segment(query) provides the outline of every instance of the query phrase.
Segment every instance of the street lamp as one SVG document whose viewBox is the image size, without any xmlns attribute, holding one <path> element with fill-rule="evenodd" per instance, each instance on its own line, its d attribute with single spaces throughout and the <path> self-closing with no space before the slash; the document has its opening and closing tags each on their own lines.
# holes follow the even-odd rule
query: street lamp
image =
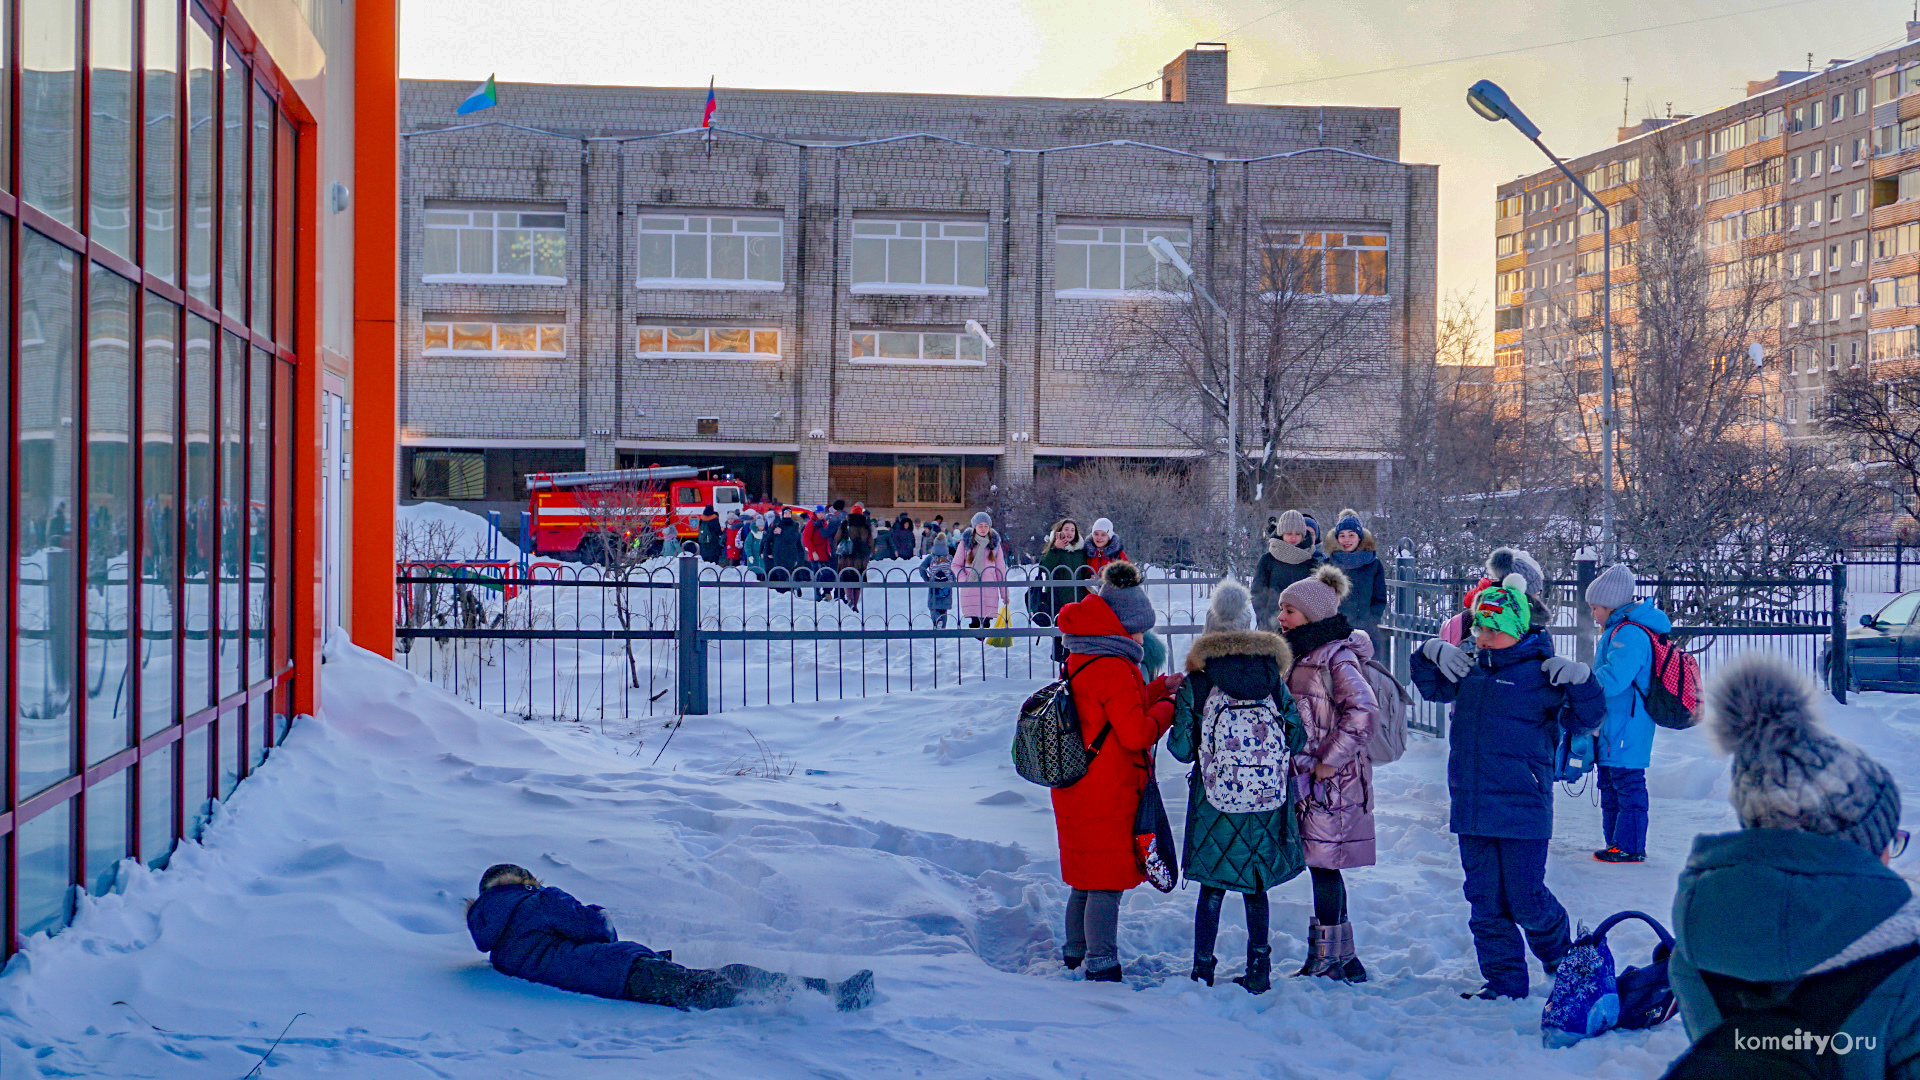
<svg viewBox="0 0 1920 1080">
<path fill-rule="evenodd" d="M 1491 122 L 1507 121 L 1535 144 L 1600 214 L 1603 226 L 1603 257 L 1602 308 L 1603 334 L 1601 355 L 1603 432 L 1601 463 L 1604 480 L 1602 512 L 1602 559 L 1610 564 L 1616 560 L 1614 521 L 1615 490 L 1613 460 L 1615 429 L 1611 318 L 1611 212 L 1540 138 L 1541 131 L 1494 82 L 1482 79 L 1467 91 L 1467 101 L 1476 114 Z"/>
<path fill-rule="evenodd" d="M 1232 320 L 1206 287 L 1197 279 L 1191 266 L 1163 234 L 1148 241 L 1149 251 L 1158 264 L 1172 267 L 1212 309 L 1225 325 L 1228 351 L 1227 400 L 1227 433 L 1228 453 L 1227 498 L 1229 514 L 1229 537 L 1237 530 L 1239 445 L 1238 432 L 1237 371 L 1237 338 Z"/>
</svg>

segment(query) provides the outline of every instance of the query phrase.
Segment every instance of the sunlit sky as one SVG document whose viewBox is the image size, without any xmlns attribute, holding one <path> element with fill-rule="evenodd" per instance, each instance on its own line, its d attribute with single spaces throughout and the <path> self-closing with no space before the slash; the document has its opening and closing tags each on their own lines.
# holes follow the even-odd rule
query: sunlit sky
<svg viewBox="0 0 1920 1080">
<path fill-rule="evenodd" d="M 1911 0 L 1521 0 L 967 0 L 706 0 L 408 0 L 402 7 L 402 74 L 407 77 L 515 81 L 703 87 L 737 87 L 1098 97 L 1153 78 L 1165 62 L 1197 41 L 1225 41 L 1230 51 L 1230 102 L 1396 106 L 1402 110 L 1402 157 L 1441 166 L 1440 290 L 1488 300 L 1493 263 L 1492 206 L 1494 185 L 1545 164 L 1536 150 L 1508 126 L 1487 124 L 1468 111 L 1462 94 L 1478 78 L 1496 79 L 1543 129 L 1549 145 L 1569 157 L 1610 145 L 1622 117 L 1623 77 L 1631 77 L 1629 116 L 1702 111 L 1739 100 L 1746 81 L 1836 58 L 1856 58 L 1903 41 Z M 1158 97 L 1152 86 L 1125 96 Z"/>
</svg>

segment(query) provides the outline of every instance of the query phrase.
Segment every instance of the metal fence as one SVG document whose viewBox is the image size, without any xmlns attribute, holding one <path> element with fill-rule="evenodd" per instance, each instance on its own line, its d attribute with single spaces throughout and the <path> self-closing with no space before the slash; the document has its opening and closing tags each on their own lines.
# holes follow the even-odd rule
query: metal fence
<svg viewBox="0 0 1920 1080">
<path fill-rule="evenodd" d="M 1850 548 L 1843 553 L 1843 561 L 1848 565 L 1850 589 L 1858 593 L 1894 594 L 1920 587 L 1920 548 L 1897 542 L 1891 545 Z"/>
<path fill-rule="evenodd" d="M 777 704 L 857 698 L 990 680 L 1051 678 L 1058 670 L 1052 611 L 1078 597 L 1085 579 L 1048 579 L 1037 566 L 1013 567 L 1005 580 L 928 581 L 913 561 L 875 564 L 861 578 L 852 571 L 763 579 L 737 568 L 719 568 L 682 554 L 618 572 L 566 564 L 499 566 L 409 564 L 396 582 L 396 636 L 404 666 L 482 708 L 514 717 L 621 720 Z M 1696 654 L 1706 672 L 1745 648 L 1771 648 L 1829 684 L 1844 702 L 1847 566 L 1838 562 L 1821 574 L 1771 579 L 1661 579 L 1640 584 L 1675 621 L 1674 638 Z M 1436 633 L 1474 583 L 1401 558 L 1389 564 L 1389 608 L 1381 623 L 1381 651 L 1399 678 L 1407 680 L 1411 650 Z M 1172 670 L 1178 670 L 1210 603 L 1214 575 L 1174 573 L 1145 579 Z M 1595 629 L 1583 598 L 1596 566 L 1580 560 L 1574 578 L 1551 583 L 1549 622 L 1560 654 L 1591 658 Z M 1417 699 L 1409 727 L 1438 738 L 1445 735 L 1444 709 Z M 985 625 L 1005 602 L 1005 625 Z M 1840 643 L 1838 672 L 1825 658 Z"/>
<path fill-rule="evenodd" d="M 525 718 L 626 719 L 775 704 L 863 697 L 992 679 L 1042 679 L 1058 673 L 1052 610 L 1079 597 L 1087 579 L 1051 579 L 1037 566 L 1012 567 L 1005 579 L 930 581 L 909 561 L 875 564 L 865 572 L 774 572 L 770 580 L 682 555 L 619 571 L 565 564 L 535 564 L 523 569 L 411 563 L 397 579 L 396 629 L 401 661 L 410 670 L 487 710 Z M 1214 577 L 1175 574 L 1145 578 L 1144 587 L 1160 618 L 1155 631 L 1168 646 L 1170 668 L 1176 670 L 1205 617 Z M 1005 602 L 1005 625 L 990 625 Z"/>
</svg>

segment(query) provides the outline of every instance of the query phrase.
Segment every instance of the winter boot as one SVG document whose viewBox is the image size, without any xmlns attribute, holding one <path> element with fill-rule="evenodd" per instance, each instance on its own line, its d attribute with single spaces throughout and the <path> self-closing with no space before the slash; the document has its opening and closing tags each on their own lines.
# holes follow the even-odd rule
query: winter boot
<svg viewBox="0 0 1920 1080">
<path fill-rule="evenodd" d="M 1333 933 L 1335 928 L 1321 924 L 1316 918 L 1311 918 L 1309 928 L 1309 955 L 1295 976 L 1330 976 L 1335 966 L 1333 959 Z"/>
<path fill-rule="evenodd" d="M 1271 945 L 1249 946 L 1246 974 L 1232 979 L 1235 983 L 1244 987 L 1249 993 L 1257 995 L 1267 992 L 1271 987 Z"/>
<path fill-rule="evenodd" d="M 820 978 L 808 977 L 802 979 L 803 984 L 810 990 L 833 999 L 838 1010 L 844 1012 L 857 1011 L 872 1003 L 874 996 L 874 979 L 872 971 L 863 969 L 844 981 L 836 984 Z"/>
<path fill-rule="evenodd" d="M 1204 956 L 1196 955 L 1189 978 L 1194 981 L 1204 982 L 1209 987 L 1213 986 L 1217 961 L 1216 957 L 1209 955 Z"/>
<path fill-rule="evenodd" d="M 1084 960 L 1084 956 L 1068 954 L 1063 952 L 1061 959 L 1065 967 L 1070 971 L 1078 968 Z"/>
<path fill-rule="evenodd" d="M 1617 847 L 1610 847 L 1603 850 L 1594 852 L 1594 859 L 1607 863 L 1639 863 L 1647 861 L 1645 855 L 1626 852 Z"/>
<path fill-rule="evenodd" d="M 1123 981 L 1123 968 L 1117 964 L 1111 967 L 1095 970 L 1089 969 L 1086 977 L 1087 981 L 1119 983 Z"/>
<path fill-rule="evenodd" d="M 1343 922 L 1329 929 L 1332 937 L 1332 954 L 1326 974 L 1329 978 L 1352 983 L 1360 983 L 1368 981 L 1365 969 L 1356 956 L 1351 922 Z"/>
</svg>

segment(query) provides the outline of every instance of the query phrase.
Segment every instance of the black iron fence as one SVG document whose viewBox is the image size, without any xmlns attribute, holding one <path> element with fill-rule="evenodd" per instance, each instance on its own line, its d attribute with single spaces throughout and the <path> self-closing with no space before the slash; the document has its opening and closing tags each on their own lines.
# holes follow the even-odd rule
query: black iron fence
<svg viewBox="0 0 1920 1080">
<path fill-rule="evenodd" d="M 1085 578 L 1049 579 L 1038 566 L 1017 567 L 985 580 L 930 581 L 913 560 L 877 563 L 865 571 L 775 573 L 766 581 L 742 569 L 715 567 L 686 554 L 620 570 L 559 564 L 488 566 L 413 564 L 397 579 L 396 632 L 402 661 L 409 669 L 489 711 L 526 718 L 629 719 L 775 704 L 864 697 L 993 679 L 1043 679 L 1056 675 L 1059 637 L 1051 614 L 1086 588 Z M 1770 579 L 1663 579 L 1641 583 L 1675 622 L 1675 638 L 1699 656 L 1705 671 L 1743 648 L 1771 648 L 1826 681 L 1844 701 L 1847 565 L 1837 562 L 1818 574 Z M 1412 649 L 1438 632 L 1476 581 L 1453 577 L 1404 557 L 1392 561 L 1380 652 L 1405 681 Z M 1177 671 L 1210 603 L 1214 574 L 1167 573 L 1143 582 L 1159 616 L 1158 634 L 1168 647 L 1168 669 Z M 1591 658 L 1595 629 L 1583 598 L 1596 566 L 1580 560 L 1574 578 L 1550 584 L 1550 628 L 1561 654 Z M 1443 709 L 1417 702 L 1409 726 L 1428 735 L 1445 736 Z"/>
</svg>

